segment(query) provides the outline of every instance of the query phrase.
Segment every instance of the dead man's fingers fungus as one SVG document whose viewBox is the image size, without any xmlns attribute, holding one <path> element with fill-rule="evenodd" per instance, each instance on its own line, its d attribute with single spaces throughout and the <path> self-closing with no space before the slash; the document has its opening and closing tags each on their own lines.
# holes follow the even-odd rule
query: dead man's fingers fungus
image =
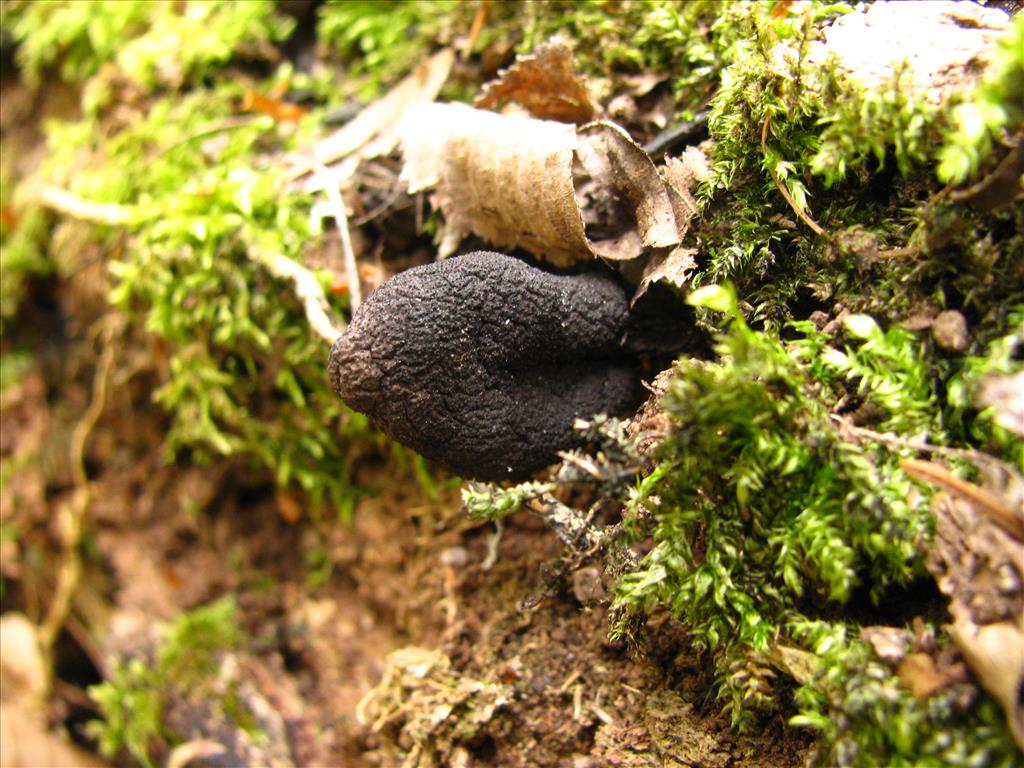
<svg viewBox="0 0 1024 768">
<path fill-rule="evenodd" d="M 500 253 L 476 252 L 401 272 L 376 290 L 357 310 L 346 332 L 332 346 L 328 370 L 332 386 L 349 406 L 368 415 L 376 428 L 455 473 L 480 479 L 518 479 L 557 460 L 557 452 L 574 447 L 579 441 L 572 428 L 574 419 L 600 413 L 622 413 L 636 402 L 638 378 L 635 362 L 620 348 L 629 314 L 625 291 L 611 278 L 595 274 L 553 275 Z"/>
</svg>

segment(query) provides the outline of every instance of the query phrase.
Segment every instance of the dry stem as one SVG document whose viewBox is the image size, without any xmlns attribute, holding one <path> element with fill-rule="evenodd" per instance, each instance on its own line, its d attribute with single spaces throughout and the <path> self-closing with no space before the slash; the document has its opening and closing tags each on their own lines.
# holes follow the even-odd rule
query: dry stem
<svg viewBox="0 0 1024 768">
<path fill-rule="evenodd" d="M 773 168 L 769 168 L 769 172 L 775 184 L 792 209 L 816 234 L 820 235 L 824 234 L 824 229 L 819 225 L 797 205 L 795 201 L 785 187 L 780 181 L 776 173 Z M 762 153 L 767 157 L 767 135 L 770 118 L 770 114 L 766 114 L 762 127 L 761 142 Z"/>
<path fill-rule="evenodd" d="M 301 264 L 281 254 L 273 253 L 267 254 L 252 248 L 249 252 L 249 257 L 262 265 L 274 276 L 292 282 L 312 330 L 329 344 L 333 343 L 344 330 L 344 324 L 333 315 L 319 282 L 314 274 Z M 80 220 L 109 225 L 122 225 L 139 220 L 139 215 L 130 207 L 114 204 L 102 204 L 82 199 L 65 190 L 52 186 L 46 186 L 39 193 L 40 202 L 53 210 Z M 340 202 L 340 196 L 335 188 L 336 201 L 332 201 L 332 212 L 337 217 L 340 208 L 339 228 L 342 233 L 342 243 L 349 256 L 352 250 L 343 206 Z M 352 309 L 358 305 L 358 278 L 352 294 Z M 351 256 L 352 270 L 349 275 L 350 285 L 355 269 L 354 256 Z"/>
<path fill-rule="evenodd" d="M 356 261 L 350 237 L 348 221 L 345 205 L 341 197 L 337 180 L 333 174 L 322 164 L 318 164 L 315 168 L 315 172 L 319 178 L 325 190 L 332 213 L 336 221 L 340 236 L 346 275 L 349 291 L 351 312 L 355 312 L 361 302 L 361 289 Z"/>
<path fill-rule="evenodd" d="M 302 304 L 307 320 L 313 331 L 331 345 L 344 332 L 344 323 L 333 315 L 319 282 L 313 272 L 294 260 L 277 253 L 264 253 L 252 248 L 249 256 L 262 265 L 274 276 L 292 282 L 297 296 Z"/>
<path fill-rule="evenodd" d="M 50 658 L 54 643 L 69 614 L 72 599 L 82 572 L 81 554 L 79 550 L 85 526 L 85 519 L 91 499 L 91 490 L 85 466 L 85 445 L 105 406 L 108 383 L 114 357 L 115 346 L 112 342 L 114 325 L 109 322 L 99 341 L 102 349 L 94 377 L 92 399 L 83 417 L 75 426 L 70 441 L 70 462 L 75 492 L 69 504 L 60 510 L 62 554 L 55 593 L 39 629 L 39 640 L 46 659 Z M 47 667 L 52 674 L 52 663 Z"/>
<path fill-rule="evenodd" d="M 135 215 L 131 208 L 111 203 L 98 203 L 82 199 L 63 189 L 48 184 L 39 191 L 39 199 L 45 206 L 78 219 L 95 223 L 114 225 L 122 225 L 131 222 Z"/>
</svg>

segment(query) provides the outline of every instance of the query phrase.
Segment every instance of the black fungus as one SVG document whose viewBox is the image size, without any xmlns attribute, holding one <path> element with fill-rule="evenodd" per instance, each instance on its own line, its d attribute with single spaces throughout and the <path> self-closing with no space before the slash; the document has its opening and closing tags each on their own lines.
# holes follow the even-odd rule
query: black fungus
<svg viewBox="0 0 1024 768">
<path fill-rule="evenodd" d="M 351 408 L 369 415 L 373 424 L 391 437 L 459 475 L 487 480 L 518 479 L 557 460 L 557 452 L 578 446 L 579 438 L 572 428 L 575 418 L 601 413 L 621 414 L 636 403 L 639 379 L 635 362 L 620 348 L 628 317 L 628 300 L 622 288 L 611 278 L 596 274 L 554 275 L 500 253 L 476 252 L 401 272 L 374 291 L 356 312 L 347 330 L 332 347 L 328 371 L 332 386 Z"/>
</svg>

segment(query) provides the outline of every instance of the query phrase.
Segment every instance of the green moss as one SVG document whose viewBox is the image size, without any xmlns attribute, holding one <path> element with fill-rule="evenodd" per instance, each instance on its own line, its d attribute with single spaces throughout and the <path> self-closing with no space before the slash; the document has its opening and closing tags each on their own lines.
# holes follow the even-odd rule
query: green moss
<svg viewBox="0 0 1024 768">
<path fill-rule="evenodd" d="M 903 71 L 897 70 L 888 81 L 870 89 L 837 69 L 835 60 L 809 56 L 822 25 L 837 8 L 814 4 L 779 20 L 753 13 L 743 21 L 748 34 L 739 41 L 711 105 L 712 171 L 698 192 L 704 215 L 694 222 L 691 237 L 704 259 L 692 282 L 696 286 L 731 280 L 754 310 L 753 320 L 778 327 L 793 317 L 792 304 L 813 299 L 821 304 L 838 304 L 897 322 L 927 300 L 954 307 L 966 298 L 985 317 L 993 306 L 1016 301 L 1014 264 L 1024 249 L 1019 233 L 1020 206 L 984 215 L 945 200 L 932 173 L 939 161 L 944 137 L 955 122 L 949 113 L 957 97 L 931 105 L 911 89 Z M 1020 69 L 1019 18 L 970 104 L 987 104 L 990 113 L 1003 115 L 1003 135 L 1020 130 L 1015 89 Z M 858 245 L 849 234 L 857 231 L 867 236 Z"/>
<path fill-rule="evenodd" d="M 98 706 L 102 720 L 91 721 L 86 727 L 90 737 L 97 740 L 101 754 L 110 758 L 125 750 L 143 765 L 151 766 L 150 747 L 156 738 L 175 739 L 162 725 L 162 713 L 167 699 L 175 690 L 180 695 L 199 689 L 211 689 L 221 654 L 238 646 L 240 639 L 234 598 L 228 597 L 183 614 L 161 630 L 161 637 L 152 665 L 137 657 L 115 665 L 108 680 L 89 689 L 89 694 Z"/>
<path fill-rule="evenodd" d="M 878 599 L 890 585 L 904 583 L 922 570 L 914 545 L 928 532 L 929 518 L 925 504 L 908 505 L 909 480 L 898 470 L 897 457 L 877 448 L 866 449 L 842 440 L 830 415 L 832 389 L 844 374 L 871 375 L 870 397 L 894 419 L 928 412 L 928 394 L 916 386 L 914 354 L 902 338 L 875 338 L 876 346 L 862 345 L 853 353 L 863 362 L 854 367 L 848 355 L 826 345 L 827 339 L 802 326 L 803 339 L 786 347 L 776 337 L 747 328 L 729 291 L 718 287 L 696 293 L 693 301 L 731 316 L 732 328 L 717 341 L 718 362 L 682 361 L 665 404 L 678 428 L 661 450 L 661 481 L 646 486 L 635 502 L 650 521 L 655 545 L 638 570 L 619 581 L 617 604 L 646 612 L 661 603 L 685 620 L 697 645 L 712 652 L 722 672 L 746 650 L 766 650 L 792 616 L 814 605 L 842 604 L 863 584 Z M 743 715 L 739 699 L 732 708 L 736 721 Z"/>
<path fill-rule="evenodd" d="M 63 81 L 75 84 L 84 83 L 106 64 L 115 64 L 123 75 L 146 88 L 181 85 L 197 81 L 236 56 L 264 58 L 277 56 L 271 44 L 287 37 L 295 22 L 277 13 L 272 0 L 216 0 L 194 3 L 179 3 L 168 0 L 117 0 L 21 2 L 15 0 L 4 3 L 4 25 L 19 43 L 18 62 L 26 78 L 38 84 L 44 70 L 57 64 Z"/>
<path fill-rule="evenodd" d="M 949 389 L 937 375 L 970 391 L 984 372 L 1020 369 L 1008 356 L 1017 342 L 1014 334 L 992 341 L 987 357 L 964 360 L 951 371 L 928 361 L 928 344 L 921 337 L 896 327 L 884 331 L 868 316 L 854 315 L 845 320 L 845 347 L 809 323 L 794 323 L 785 331 L 788 339 L 747 326 L 731 288 L 712 286 L 691 294 L 690 303 L 728 318 L 728 329 L 717 337 L 715 361 L 681 360 L 664 404 L 675 426 L 660 450 L 658 469 L 636 485 L 627 528 L 635 539 L 651 538 L 654 545 L 636 570 L 619 579 L 615 607 L 622 611 L 612 634 L 630 636 L 638 631 L 635 619 L 662 605 L 683 621 L 697 647 L 708 652 L 715 666 L 718 693 L 736 725 L 751 724 L 757 711 L 779 706 L 771 674 L 762 662 L 778 644 L 804 646 L 818 657 L 818 674 L 797 693 L 803 713 L 795 722 L 822 729 L 822 765 L 1003 765 L 1015 750 L 995 704 L 985 699 L 976 707 L 958 707 L 944 694 L 920 703 L 893 683 L 893 672 L 872 657 L 864 643 L 846 642 L 841 608 L 858 594 L 878 604 L 895 588 L 923 575 L 921 555 L 933 525 L 926 498 L 917 497 L 898 462 L 906 452 L 851 433 L 833 416 L 841 400 L 880 432 L 910 440 L 925 435 L 931 443 L 970 446 L 974 438 L 963 422 L 951 421 L 937 393 Z"/>
<path fill-rule="evenodd" d="M 967 689 L 953 687 L 922 700 L 915 699 L 889 666 L 877 658 L 867 643 L 850 637 L 845 625 L 810 622 L 793 628 L 814 649 L 820 662 L 817 673 L 795 693 L 801 713 L 792 719 L 793 724 L 814 728 L 822 734 L 821 744 L 810 764 L 817 766 L 841 766 L 845 768 L 867 768 L 878 766 L 936 768 L 977 766 L 1008 768 L 1018 764 L 1019 752 L 1005 724 L 1004 714 L 994 701 L 984 696 L 974 703 Z M 948 637 L 942 636 L 940 643 L 949 644 Z"/>
<path fill-rule="evenodd" d="M 713 174 L 701 190 L 702 214 L 692 225 L 700 266 L 693 287 L 733 281 L 739 296 L 717 286 L 695 295 L 699 323 L 718 335 L 714 361 L 683 360 L 665 403 L 673 425 L 658 465 L 632 490 L 627 528 L 636 539 L 651 538 L 655 547 L 617 587 L 618 632 L 636 631 L 635 621 L 663 605 L 684 621 L 717 670 L 717 690 L 737 724 L 779 704 L 756 658 L 774 643 L 788 642 L 817 653 L 823 671 L 798 694 L 802 721 L 821 729 L 823 763 L 898 764 L 918 755 L 967 765 L 970 755 L 999 765 L 1006 729 L 987 700 L 963 717 L 941 700 L 922 705 L 892 688 L 891 676 L 834 620 L 856 594 L 879 600 L 921 573 L 919 547 L 930 531 L 925 499 L 913 503 L 898 452 L 871 442 L 853 442 L 832 417 L 837 410 L 867 419 L 872 429 L 959 447 L 981 446 L 1023 462 L 1021 442 L 995 425 L 973 402 L 979 383 L 987 373 L 1017 371 L 1022 318 L 1019 266 L 1024 255 L 1020 207 L 987 216 L 929 200 L 936 149 L 951 125 L 939 175 L 983 169 L 986 154 L 1016 118 L 1020 21 L 972 103 L 983 113 L 983 131 L 971 130 L 970 115 L 923 106 L 905 87 L 900 74 L 870 93 L 806 55 L 820 28 L 846 5 L 607 2 L 493 4 L 483 35 L 519 43 L 520 51 L 563 31 L 575 42 L 580 68 L 600 83 L 625 72 L 655 71 L 671 78 L 680 119 L 712 99 Z M 172 415 L 167 439 L 169 453 L 212 461 L 231 455 L 350 512 L 357 492 L 350 475 L 354 461 L 369 451 L 430 482 L 421 462 L 406 462 L 328 391 L 322 374 L 326 348 L 311 335 L 291 288 L 268 275 L 255 256 L 266 252 L 301 260 L 321 233 L 309 219 L 310 198 L 279 192 L 279 179 L 260 160 L 293 147 L 295 140 L 268 118 L 238 119 L 237 105 L 244 86 L 203 82 L 225 62 L 265 48 L 288 31 L 269 3 L 205 4 L 201 19 L 180 12 L 182 4 L 111 3 L 92 6 L 87 19 L 76 4 L 5 4 L 4 26 L 17 30 L 24 65 L 36 74 L 59 65 L 68 81 L 81 82 L 110 62 L 150 92 L 145 109 L 128 124 L 111 119 L 112 80 L 104 73 L 87 81 L 84 120 L 49 126 L 51 153 L 40 176 L 94 202 L 118 203 L 130 215 L 124 227 L 96 226 L 91 238 L 118 255 L 110 257 L 113 311 L 125 312 L 157 342 L 164 366 L 155 397 Z M 407 1 L 327 3 L 319 10 L 319 42 L 346 66 L 344 82 L 332 91 L 329 77 L 311 78 L 330 98 L 373 97 L 436 46 L 468 32 L 475 5 Z M 150 737 L 159 732 L 160 691 L 150 671 L 136 662 L 117 669 L 110 683 L 96 690 L 108 724 L 98 733 L 110 751 L 124 747 L 144 761 Z M 971 313 L 976 341 L 966 358 L 937 354 L 926 333 L 908 333 L 896 322 L 918 301 Z M 74 273 L 81 254 L 61 255 L 42 237 L 47 221 L 30 219 L 4 235 L 6 268 L 21 276 L 55 268 L 60 279 Z M 472 486 L 464 496 L 471 514 L 500 518 L 553 486 L 537 484 L 500 491 Z M 188 37 L 189 23 L 220 30 L 168 71 L 166 30 Z M 834 337 L 805 322 L 803 302 L 858 312 Z M 311 584 L 326 578 L 330 565 L 321 545 L 308 549 Z M 3 316 L 14 317 L 22 288 L 3 294 Z M 287 65 L 258 89 L 297 78 Z M 798 218 L 794 206 L 826 229 L 817 236 Z M 25 249 L 20 260 L 6 261 L 17 236 Z M 159 655 L 167 670 L 186 660 L 172 653 Z M 172 99 L 157 97 L 166 86 L 182 88 Z M 853 675 L 843 691 L 832 682 Z"/>
<path fill-rule="evenodd" d="M 1024 125 L 1024 17 L 1018 12 L 1012 19 L 1007 33 L 997 45 L 994 59 L 977 89 L 966 101 L 955 108 L 952 118 L 952 125 L 939 152 L 938 177 L 944 182 L 961 183 L 977 172 L 992 151 L 994 144 L 1007 135 L 1017 135 L 1016 142 L 1021 140 L 1021 130 Z"/>
<path fill-rule="evenodd" d="M 507 488 L 501 488 L 492 484 L 471 483 L 463 489 L 462 496 L 467 513 L 472 517 L 479 519 L 499 520 L 521 509 L 526 502 L 552 491 L 556 485 L 552 483 L 526 482 Z"/>
<path fill-rule="evenodd" d="M 370 435 L 363 417 L 350 413 L 328 389 L 322 375 L 326 348 L 310 332 L 301 308 L 289 289 L 266 274 L 255 255 L 258 251 L 298 258 L 320 233 L 310 225 L 308 198 L 281 193 L 275 173 L 253 171 L 253 151 L 281 144 L 277 126 L 267 117 L 240 123 L 232 119 L 237 87 L 230 85 L 156 102 L 145 116 L 129 128 L 99 143 L 97 156 L 118 157 L 118 164 L 96 161 L 75 174 L 70 190 L 86 199 L 121 203 L 129 213 L 130 246 L 109 266 L 115 281 L 111 299 L 115 306 L 142 320 L 147 331 L 166 342 L 168 380 L 153 395 L 173 415 L 166 442 L 170 455 L 187 448 L 199 459 L 241 454 L 272 470 L 279 484 L 296 484 L 311 495 L 314 509 L 325 498 L 346 517 L 354 500 L 349 478 L 354 436 L 381 445 L 381 439 Z M 97 123 L 52 126 L 50 139 L 64 150 L 50 158 L 54 173 L 97 138 Z M 121 174 L 120 167 L 137 168 L 134 174 Z"/>
<path fill-rule="evenodd" d="M 408 73 L 417 64 L 428 56 L 434 40 L 450 38 L 453 29 L 467 32 L 472 21 L 472 4 L 443 0 L 337 0 L 323 4 L 318 11 L 317 36 L 330 58 L 342 62 L 346 74 L 339 84 L 341 95 L 369 100 L 378 96 L 385 85 Z"/>
</svg>

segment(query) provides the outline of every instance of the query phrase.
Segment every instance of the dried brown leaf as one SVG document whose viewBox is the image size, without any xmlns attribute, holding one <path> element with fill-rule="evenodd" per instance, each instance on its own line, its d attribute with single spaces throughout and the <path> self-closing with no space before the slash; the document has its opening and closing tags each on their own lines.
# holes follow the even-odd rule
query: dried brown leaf
<svg viewBox="0 0 1024 768">
<path fill-rule="evenodd" d="M 609 122 L 600 121 L 581 127 L 578 131 L 579 138 L 578 155 L 583 166 L 589 175 L 601 188 L 614 189 L 634 219 L 641 245 L 650 248 L 670 247 L 679 244 L 686 229 L 685 203 L 675 191 L 665 183 L 647 153 L 633 141 L 623 129 Z M 619 238 L 593 243 L 594 251 L 597 255 L 613 259 L 626 259 L 636 257 L 633 244 L 624 252 Z M 685 216 L 684 221 L 677 220 L 677 209 Z"/>
<path fill-rule="evenodd" d="M 474 103 L 475 108 L 494 109 L 508 101 L 519 102 L 534 118 L 581 124 L 593 119 L 596 111 L 588 93 L 585 81 L 574 70 L 572 51 L 563 43 L 553 42 L 540 46 L 534 54 L 518 56 L 513 66 L 499 72 L 498 78 L 486 84 Z"/>
<path fill-rule="evenodd" d="M 419 105 L 406 113 L 398 129 L 405 161 L 402 177 L 412 192 L 437 187 L 437 201 L 451 230 L 459 237 L 471 232 L 498 246 L 524 248 L 560 267 L 596 256 L 618 260 L 634 259 L 646 249 L 673 248 L 679 244 L 694 208 L 662 178 L 648 155 L 619 127 L 607 122 L 592 123 L 575 130 L 570 124 L 490 113 L 456 104 Z M 577 156 L 586 175 L 573 179 L 573 159 Z M 600 224 L 600 229 L 588 229 L 585 223 Z"/>
<path fill-rule="evenodd" d="M 933 658 L 929 654 L 918 652 L 907 654 L 897 665 L 897 675 L 915 698 L 921 700 L 926 699 L 946 685 L 946 678 L 937 667 Z"/>
<path fill-rule="evenodd" d="M 692 248 L 677 247 L 652 257 L 645 267 L 632 302 L 634 304 L 646 293 L 652 284 L 663 281 L 676 288 L 684 289 L 688 287 L 690 277 L 697 266 L 696 259 L 697 250 Z"/>
<path fill-rule="evenodd" d="M 632 96 L 637 97 L 641 97 L 646 95 L 652 91 L 655 87 L 669 79 L 667 75 L 663 72 L 652 71 L 628 75 L 622 75 L 619 79 L 627 88 L 627 92 Z"/>
<path fill-rule="evenodd" d="M 462 234 L 474 233 L 497 246 L 524 248 L 559 266 L 568 266 L 590 255 L 573 189 L 571 169 L 576 139 L 573 125 L 493 114 L 458 104 L 427 105 L 408 111 L 399 128 L 405 161 L 402 177 L 412 192 L 436 186 L 438 202 L 450 227 Z"/>
<path fill-rule="evenodd" d="M 692 201 L 692 194 L 697 185 L 710 175 L 710 161 L 703 150 L 695 146 L 688 146 L 681 156 L 673 157 L 666 157 L 663 174 L 668 184 L 683 196 L 689 196 L 691 203 L 695 208 L 695 202 Z"/>
<path fill-rule="evenodd" d="M 276 122 L 299 122 L 309 111 L 297 104 L 284 101 L 258 92 L 251 88 L 247 88 L 244 93 L 241 106 L 242 112 L 254 112 L 272 117 Z"/>
<path fill-rule="evenodd" d="M 1003 706 L 1012 734 L 1019 747 L 1024 751 L 1024 703 L 1020 699 L 1020 692 L 1024 690 L 1024 617 L 1018 617 L 1018 621 L 1006 621 L 980 626 L 959 616 L 950 629 L 950 633 L 979 682 Z"/>
</svg>

